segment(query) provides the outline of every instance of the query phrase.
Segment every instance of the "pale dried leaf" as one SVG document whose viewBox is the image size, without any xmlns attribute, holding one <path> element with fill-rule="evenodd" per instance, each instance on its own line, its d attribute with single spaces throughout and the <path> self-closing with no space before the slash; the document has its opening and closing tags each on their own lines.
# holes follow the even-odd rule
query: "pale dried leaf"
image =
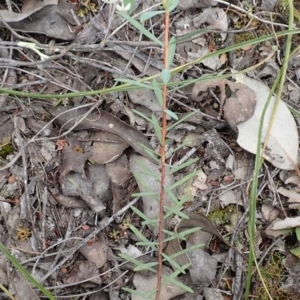
<svg viewBox="0 0 300 300">
<path fill-rule="evenodd" d="M 293 184 L 298 186 L 299 188 L 300 186 L 300 177 L 296 175 L 294 175 L 286 179 L 285 184 Z"/>
<path fill-rule="evenodd" d="M 93 144 L 90 148 L 92 153 L 91 159 L 96 163 L 100 164 L 104 164 L 109 163 L 117 159 L 129 145 L 129 144 L 124 141 L 121 137 L 111 133 L 103 131 L 99 131 L 92 134 L 91 139 L 93 140 Z"/>
<path fill-rule="evenodd" d="M 279 214 L 279 210 L 271 205 L 263 204 L 261 210 L 263 218 L 269 223 L 270 223 L 276 220 Z"/>
<path fill-rule="evenodd" d="M 300 216 L 298 217 L 288 217 L 281 221 L 274 223 L 272 228 L 273 230 L 277 230 L 289 228 L 299 227 L 300 225 Z"/>
<path fill-rule="evenodd" d="M 38 296 L 27 281 L 24 277 L 25 276 L 21 275 L 18 271 L 17 275 L 15 272 L 15 275 L 13 279 L 13 281 L 15 288 L 16 295 L 15 296 L 16 300 L 40 300 L 40 298 Z"/>
<path fill-rule="evenodd" d="M 100 111 L 100 115 L 97 110 L 97 112 L 90 114 L 88 117 L 78 124 L 78 119 L 80 119 L 84 114 L 88 112 L 88 108 L 79 108 L 71 110 L 68 110 L 68 108 L 59 106 L 61 107 L 46 108 L 52 115 L 57 115 L 62 114 L 54 120 L 65 130 L 70 128 L 77 124 L 73 130 L 88 130 L 92 129 L 106 131 L 117 135 L 124 139 L 127 143 L 131 145 L 137 152 L 143 155 L 153 161 L 153 158 L 145 150 L 145 146 L 150 149 L 152 148 L 147 138 L 140 132 L 134 128 L 110 114 L 104 111 Z"/>
<path fill-rule="evenodd" d="M 298 133 L 295 121 L 291 113 L 285 103 L 280 100 L 277 107 L 274 117 L 270 135 L 263 156 L 267 160 L 271 162 L 275 166 L 282 169 L 293 169 L 297 166 L 298 148 Z M 257 101 L 254 114 L 250 119 L 237 125 L 239 133 L 237 141 L 241 147 L 250 152 L 255 154 L 256 152 L 258 131 L 262 112 L 270 91 L 270 89 L 264 83 L 246 76 L 241 76 L 237 78 L 256 93 L 256 101 Z M 262 136 L 263 142 L 265 138 L 271 121 L 273 110 L 275 103 L 275 97 L 273 96 L 266 112 L 264 120 Z M 287 148 L 286 145 L 290 145 Z"/>
<path fill-rule="evenodd" d="M 159 166 L 153 163 L 146 158 L 136 154 L 132 154 L 130 160 L 130 167 L 133 174 L 137 181 L 139 188 L 141 192 L 156 192 L 158 196 L 143 196 L 143 211 L 146 216 L 151 219 L 158 219 L 159 211 L 159 200 L 158 202 L 160 187 L 160 180 L 158 179 L 161 175 Z M 165 176 L 165 187 L 171 187 L 175 182 L 173 174 L 170 174 Z M 165 191 L 165 205 L 168 207 L 173 207 L 176 205 L 173 201 Z M 151 230 L 155 230 L 153 231 L 157 233 L 157 229 L 151 227 Z M 166 170 L 166 174 L 170 173 L 169 167 Z M 173 189 L 173 193 L 177 193 L 175 189 Z M 153 177 L 149 176 L 149 174 L 153 174 Z"/>
<path fill-rule="evenodd" d="M 289 190 L 282 187 L 281 187 L 277 189 L 278 193 L 282 194 L 284 196 L 289 198 L 288 201 L 290 203 L 300 203 L 300 194 L 298 193 L 294 190 Z"/>
<path fill-rule="evenodd" d="M 143 294 L 145 294 L 151 291 L 155 290 L 155 289 L 157 285 L 157 275 L 144 276 L 139 274 L 140 273 L 136 273 L 134 276 L 133 281 L 134 286 L 135 286 L 137 291 Z M 160 297 L 160 299 L 168 300 L 184 293 L 186 292 L 173 284 L 168 282 L 168 283 L 161 288 Z M 171 269 L 165 266 L 163 266 L 162 271 L 162 275 L 166 276 L 170 276 L 172 273 Z M 132 293 L 131 298 L 133 300 L 143 300 L 146 298 L 133 294 Z M 181 280 L 177 277 L 173 278 L 178 281 L 180 281 Z M 149 299 L 155 299 L 155 293 L 154 296 Z"/>
<path fill-rule="evenodd" d="M 188 253 L 188 257 L 190 258 L 192 266 L 189 270 L 191 275 L 191 278 L 194 284 L 200 284 L 204 286 L 211 284 L 216 275 L 217 267 L 217 260 L 215 259 L 210 255 L 206 252 L 201 249 L 197 249 L 193 251 Z"/>
</svg>

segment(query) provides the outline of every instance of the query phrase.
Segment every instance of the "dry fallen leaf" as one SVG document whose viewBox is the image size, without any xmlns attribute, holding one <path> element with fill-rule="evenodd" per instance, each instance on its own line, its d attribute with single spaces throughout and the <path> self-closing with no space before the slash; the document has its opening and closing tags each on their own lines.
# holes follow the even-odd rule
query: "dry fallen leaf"
<svg viewBox="0 0 300 300">
<path fill-rule="evenodd" d="M 74 283 L 86 280 L 90 280 L 92 282 L 98 284 L 96 285 L 101 285 L 102 281 L 100 276 L 98 276 L 100 273 L 98 268 L 95 264 L 95 263 L 88 261 L 80 261 L 75 263 L 75 265 L 72 269 L 70 274 L 63 279 L 64 284 L 74 284 Z M 96 276 L 97 276 L 98 277 L 94 278 Z"/>
<path fill-rule="evenodd" d="M 95 264 L 97 268 L 101 268 L 106 262 L 107 261 L 107 257 L 108 245 L 106 240 L 102 234 L 99 235 L 100 238 L 96 240 L 89 243 L 84 244 L 79 250 L 82 255 L 89 261 L 95 263 Z"/>
<path fill-rule="evenodd" d="M 106 164 L 114 161 L 120 157 L 125 149 L 130 145 L 124 141 L 120 136 L 107 132 L 103 131 L 98 131 L 93 133 L 91 137 L 93 144 L 90 148 L 92 153 L 91 159 L 96 163 L 101 164 Z"/>
<path fill-rule="evenodd" d="M 272 228 L 273 230 L 277 230 L 289 228 L 299 227 L 300 225 L 300 217 L 288 217 L 283 220 L 277 222 L 273 224 Z"/>
<path fill-rule="evenodd" d="M 110 114 L 104 111 L 100 111 L 100 113 L 93 113 L 83 120 L 77 125 L 78 120 L 86 113 L 88 112 L 88 108 L 80 108 L 69 110 L 65 107 L 54 107 L 46 109 L 53 115 L 56 116 L 62 114 L 56 118 L 55 122 L 59 124 L 62 128 L 62 130 L 67 130 L 76 125 L 74 130 L 92 130 L 90 129 L 106 131 L 115 134 L 119 136 L 130 145 L 134 148 L 135 151 L 155 162 L 153 159 L 145 149 L 145 146 L 151 149 L 148 139 L 144 135 L 134 128 Z"/>
<path fill-rule="evenodd" d="M 263 126 L 262 139 L 262 146 L 265 146 L 262 156 L 276 167 L 289 170 L 293 169 L 297 166 L 298 156 L 298 145 L 299 141 L 297 127 L 294 119 L 286 104 L 280 99 L 273 119 L 273 123 L 271 121 L 276 98 L 272 96 L 271 101 L 266 111 Z M 268 97 L 270 92 L 269 87 L 260 81 L 250 78 L 244 75 L 237 75 L 236 79 L 256 93 L 256 101 L 257 101 L 254 114 L 250 119 L 237 125 L 239 133 L 237 141 L 241 147 L 250 152 L 256 154 L 257 139 L 261 116 Z M 272 123 L 272 125 L 269 138 L 266 145 L 263 144 L 264 139 L 265 139 L 269 126 Z"/>
<path fill-rule="evenodd" d="M 144 276 L 138 273 L 137 272 L 134 276 L 133 281 L 134 286 L 135 286 L 137 291 L 142 294 L 144 295 L 156 289 L 157 284 L 157 277 L 156 273 L 155 275 Z M 166 284 L 162 286 L 160 294 L 160 299 L 168 300 L 184 293 L 185 293 L 185 291 L 181 289 L 174 284 L 167 282 Z M 164 278 L 169 276 L 173 273 L 169 267 L 163 266 L 162 270 L 162 274 Z M 140 296 L 132 293 L 131 298 L 133 300 L 144 300 L 145 298 L 144 296 Z M 181 280 L 177 277 L 175 277 L 174 280 L 179 281 Z M 146 298 L 149 299 L 155 299 L 152 297 L 150 298 Z"/>
<path fill-rule="evenodd" d="M 221 111 L 224 104 L 224 117 L 227 122 L 232 129 L 237 132 L 236 127 L 238 123 L 248 120 L 253 114 L 255 109 L 256 100 L 255 99 L 255 93 L 251 89 L 244 85 L 237 83 L 231 81 L 227 79 L 222 78 L 220 79 L 214 79 L 202 82 L 200 81 L 195 83 L 191 94 L 191 98 L 195 101 L 199 101 L 199 93 L 204 92 L 210 88 L 219 87 L 220 89 Z M 226 85 L 230 88 L 231 92 L 231 96 L 226 100 Z"/>
</svg>

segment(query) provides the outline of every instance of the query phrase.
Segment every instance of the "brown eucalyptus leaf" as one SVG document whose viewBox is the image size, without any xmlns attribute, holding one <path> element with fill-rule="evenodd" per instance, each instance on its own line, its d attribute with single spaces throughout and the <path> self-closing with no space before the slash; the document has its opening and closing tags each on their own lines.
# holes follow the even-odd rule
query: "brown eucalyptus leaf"
<svg viewBox="0 0 300 300">
<path fill-rule="evenodd" d="M 92 241 L 89 243 L 84 244 L 79 250 L 80 252 L 87 260 L 96 264 L 97 268 L 100 268 L 106 263 L 107 259 L 108 246 L 107 242 L 102 234 L 99 235 L 99 240 L 93 241 L 95 242 Z"/>
<path fill-rule="evenodd" d="M 33 14 L 29 17 L 19 22 L 15 23 L 10 23 L 11 26 L 16 30 L 24 32 L 30 32 L 44 34 L 51 37 L 63 40 L 71 40 L 75 38 L 74 33 L 70 31 L 67 21 L 60 15 L 59 10 L 56 5 L 50 5 L 43 8 Z"/>
<path fill-rule="evenodd" d="M 6 10 L 0 10 L 0 14 L 1 18 L 8 23 L 13 22 L 18 22 L 26 18 L 44 7 L 48 5 L 56 5 L 58 4 L 58 0 L 43 0 L 45 1 L 37 0 L 23 0 L 22 11 L 22 13 L 16 13 L 12 11 Z M 0 21 L 0 25 L 2 26 L 4 24 L 1 24 L 1 19 Z"/>
<path fill-rule="evenodd" d="M 86 208 L 89 206 L 79 197 L 66 196 L 60 193 L 58 193 L 54 195 L 51 195 L 57 202 L 64 206 L 72 208 Z"/>
<path fill-rule="evenodd" d="M 70 274 L 63 279 L 64 284 L 72 284 L 92 278 L 90 281 L 99 285 L 101 285 L 102 281 L 100 276 L 99 276 L 95 278 L 94 277 L 100 274 L 99 270 L 96 266 L 95 263 L 88 261 L 79 261 L 81 262 L 76 262 L 74 267 L 72 269 Z"/>
<path fill-rule="evenodd" d="M 67 196 L 77 196 L 81 197 L 81 199 L 85 201 L 86 204 L 96 212 L 98 213 L 105 209 L 105 207 L 102 202 L 101 199 L 97 199 L 97 198 L 93 196 L 93 191 L 92 184 L 88 179 L 84 178 L 81 174 L 72 172 L 60 177 L 60 183 L 63 194 Z"/>
<path fill-rule="evenodd" d="M 134 150 L 152 161 L 154 161 L 153 159 L 143 147 L 152 148 L 149 143 L 148 139 L 140 132 L 131 126 L 122 121 L 110 114 L 106 112 L 101 110 L 96 113 L 92 113 L 78 124 L 77 123 L 78 121 L 89 109 L 81 107 L 76 109 L 69 110 L 65 107 L 53 107 L 47 109 L 53 116 L 61 115 L 56 118 L 55 122 L 61 126 L 64 131 L 69 129 L 76 124 L 75 130 L 85 130 L 90 129 L 106 131 L 115 134 L 119 136 L 131 146 Z"/>
<path fill-rule="evenodd" d="M 92 152 L 91 158 L 95 163 L 102 164 L 106 164 L 114 161 L 120 157 L 123 152 L 129 145 L 128 143 L 123 140 L 120 136 L 113 134 L 109 132 L 102 131 L 98 131 L 93 133 L 91 137 L 93 141 L 93 145 L 90 147 Z"/>
<path fill-rule="evenodd" d="M 254 91 L 247 86 L 239 83 L 233 82 L 225 78 L 215 79 L 203 82 L 201 81 L 195 83 L 191 94 L 191 98 L 195 101 L 199 101 L 199 93 L 203 92 L 210 88 L 219 87 L 220 91 L 221 109 L 224 104 L 224 118 L 232 129 L 237 132 L 236 125 L 241 122 L 245 121 L 252 117 L 254 113 L 256 104 L 256 97 Z M 226 100 L 226 86 L 230 88 L 231 92 L 231 96 Z"/>
<path fill-rule="evenodd" d="M 200 227 L 200 230 L 204 231 L 216 236 L 220 239 L 228 246 L 233 249 L 236 253 L 240 255 L 246 260 L 248 259 L 238 250 L 229 244 L 222 236 L 218 231 L 214 225 L 205 215 L 198 213 L 191 213 L 188 215 L 189 219 L 183 219 L 179 222 L 175 228 L 175 232 L 180 232 L 192 228 Z M 179 240 L 173 239 L 175 240 L 170 241 L 165 250 L 166 254 L 172 255 L 181 251 L 182 249 Z M 174 258 L 177 263 L 181 265 L 184 263 L 188 263 L 189 261 L 187 254 L 183 254 Z"/>
<path fill-rule="evenodd" d="M 63 150 L 63 157 L 61 169 L 61 173 L 60 177 L 63 177 L 72 171 L 84 175 L 84 168 L 86 160 L 92 155 L 89 151 L 86 151 L 84 145 L 74 137 L 70 136 L 67 139 L 68 145 L 65 146 Z"/>
</svg>

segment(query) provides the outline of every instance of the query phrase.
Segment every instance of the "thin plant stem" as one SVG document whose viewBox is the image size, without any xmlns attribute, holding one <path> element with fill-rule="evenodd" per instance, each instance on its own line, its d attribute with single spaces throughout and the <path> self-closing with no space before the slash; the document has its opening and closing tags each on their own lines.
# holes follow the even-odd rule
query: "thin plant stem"
<svg viewBox="0 0 300 300">
<path fill-rule="evenodd" d="M 161 181 L 160 192 L 159 215 L 159 224 L 158 247 L 158 258 L 157 281 L 156 300 L 160 299 L 161 286 L 162 276 L 162 269 L 163 259 L 162 257 L 164 240 L 163 242 L 164 234 L 163 235 L 164 224 L 164 215 L 165 181 L 166 172 L 165 157 L 165 147 L 167 128 L 167 116 L 166 112 L 167 106 L 167 95 L 168 91 L 167 88 L 167 84 L 163 84 L 163 103 L 162 126 L 162 134 L 160 150 L 161 158 Z M 168 61 L 169 39 L 169 25 L 170 21 L 169 14 L 169 10 L 167 6 L 167 0 L 162 0 L 163 4 L 165 8 L 165 25 L 164 48 L 164 66 L 166 70 L 168 67 Z"/>
</svg>

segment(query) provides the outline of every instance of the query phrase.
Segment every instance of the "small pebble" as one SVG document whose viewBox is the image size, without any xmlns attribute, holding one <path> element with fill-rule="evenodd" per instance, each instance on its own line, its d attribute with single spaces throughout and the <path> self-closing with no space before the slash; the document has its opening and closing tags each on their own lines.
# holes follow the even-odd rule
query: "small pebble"
<svg viewBox="0 0 300 300">
<path fill-rule="evenodd" d="M 11 175 L 8 179 L 8 183 L 11 184 L 13 184 L 16 180 L 16 179 L 15 175 Z"/>
</svg>

